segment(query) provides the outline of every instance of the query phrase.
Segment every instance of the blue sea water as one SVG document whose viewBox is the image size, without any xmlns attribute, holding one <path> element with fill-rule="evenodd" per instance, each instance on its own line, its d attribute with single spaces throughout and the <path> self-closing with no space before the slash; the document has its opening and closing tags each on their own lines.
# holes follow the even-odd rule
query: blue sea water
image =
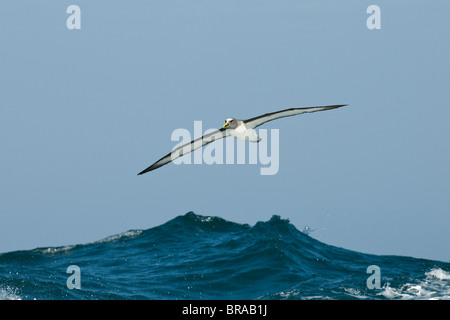
<svg viewBox="0 0 450 320">
<path fill-rule="evenodd" d="M 69 246 L 41 248 L 0 254 L 0 299 L 217 299 L 429 299 L 450 299 L 450 263 L 401 256 L 365 254 L 325 244 L 298 230 L 287 220 L 274 215 L 269 221 L 257 223 L 253 226 L 231 222 L 218 217 L 202 216 L 189 212 L 157 227 L 145 230 L 132 230 L 92 243 Z M 68 267 L 74 265 L 79 268 L 79 273 L 67 272 Z M 379 271 L 367 272 L 369 266 L 377 266 Z M 70 286 L 79 285 L 79 289 Z"/>
</svg>

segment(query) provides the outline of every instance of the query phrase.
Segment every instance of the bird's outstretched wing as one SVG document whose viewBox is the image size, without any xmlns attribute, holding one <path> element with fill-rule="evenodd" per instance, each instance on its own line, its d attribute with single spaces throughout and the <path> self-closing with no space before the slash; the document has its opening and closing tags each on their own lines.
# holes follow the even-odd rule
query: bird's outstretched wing
<svg viewBox="0 0 450 320">
<path fill-rule="evenodd" d="M 312 107 L 296 108 L 292 108 L 270 113 L 267 113 L 263 115 L 255 117 L 250 119 L 244 120 L 245 126 L 249 129 L 253 129 L 265 123 L 277 119 L 297 115 L 304 113 L 307 113 L 328 110 L 338 108 L 347 105 L 332 105 L 328 106 L 320 106 Z"/>
<path fill-rule="evenodd" d="M 188 143 L 178 147 L 173 150 L 168 154 L 160 159 L 137 175 L 141 175 L 147 172 L 154 170 L 167 164 L 178 158 L 195 150 L 204 146 L 205 145 L 228 136 L 230 135 L 227 129 L 220 129 L 205 135 Z"/>
</svg>

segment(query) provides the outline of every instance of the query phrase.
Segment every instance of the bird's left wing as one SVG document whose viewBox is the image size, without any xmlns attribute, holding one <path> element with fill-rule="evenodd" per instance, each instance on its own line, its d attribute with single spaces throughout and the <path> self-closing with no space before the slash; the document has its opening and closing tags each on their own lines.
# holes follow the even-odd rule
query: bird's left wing
<svg viewBox="0 0 450 320">
<path fill-rule="evenodd" d="M 246 120 L 244 120 L 245 126 L 249 129 L 253 129 L 265 123 L 277 119 L 297 115 L 304 113 L 314 112 L 328 110 L 338 108 L 347 105 L 331 105 L 329 106 L 318 106 L 314 107 L 296 108 L 292 108 L 270 113 L 267 113 L 263 115 Z"/>
<path fill-rule="evenodd" d="M 167 164 L 178 158 L 210 143 L 223 138 L 229 136 L 229 133 L 227 129 L 222 128 L 212 132 L 181 146 L 178 147 L 172 150 L 172 152 L 163 157 L 137 175 L 141 175 L 147 172 L 154 170 Z"/>
</svg>

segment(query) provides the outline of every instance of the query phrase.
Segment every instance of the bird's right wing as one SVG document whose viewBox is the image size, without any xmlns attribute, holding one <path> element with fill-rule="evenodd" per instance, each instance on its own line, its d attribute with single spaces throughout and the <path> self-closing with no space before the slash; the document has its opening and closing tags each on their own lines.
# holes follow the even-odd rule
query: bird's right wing
<svg viewBox="0 0 450 320">
<path fill-rule="evenodd" d="M 141 175 L 147 172 L 154 170 L 167 164 L 180 157 L 217 140 L 219 140 L 225 137 L 229 136 L 229 131 L 223 128 L 205 135 L 188 143 L 178 147 L 172 150 L 172 152 L 163 157 L 137 175 Z"/>
<path fill-rule="evenodd" d="M 297 115 L 304 113 L 314 112 L 333 109 L 341 107 L 346 105 L 332 105 L 328 106 L 318 106 L 314 107 L 296 108 L 292 108 L 266 114 L 246 120 L 244 120 L 245 126 L 253 129 L 265 123 L 277 119 Z"/>
</svg>

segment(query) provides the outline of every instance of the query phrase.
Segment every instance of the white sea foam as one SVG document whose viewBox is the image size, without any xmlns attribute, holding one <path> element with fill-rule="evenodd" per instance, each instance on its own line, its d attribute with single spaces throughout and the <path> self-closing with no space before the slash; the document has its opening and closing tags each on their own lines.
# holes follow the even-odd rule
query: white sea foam
<svg viewBox="0 0 450 320">
<path fill-rule="evenodd" d="M 117 241 L 122 239 L 126 239 L 133 238 L 139 235 L 144 231 L 142 230 L 131 230 L 124 232 L 114 235 L 113 235 L 97 241 L 93 243 L 108 243 Z"/>
<path fill-rule="evenodd" d="M 17 289 L 9 287 L 9 286 L 4 287 L 0 286 L 0 300 L 22 300 L 22 299 L 17 293 Z"/>
<path fill-rule="evenodd" d="M 378 294 L 390 299 L 413 300 L 450 300 L 450 273 L 439 268 L 437 268 L 425 273 L 426 278 L 416 283 L 408 283 L 404 284 L 398 288 L 391 287 L 389 283 L 385 284 L 382 291 Z"/>
<path fill-rule="evenodd" d="M 346 288 L 344 287 L 342 288 L 347 295 L 360 299 L 368 299 L 369 297 L 365 295 L 362 294 L 360 290 L 352 288 Z"/>
<path fill-rule="evenodd" d="M 93 242 L 93 244 L 114 242 L 122 239 L 126 239 L 133 238 L 139 235 L 144 231 L 142 230 L 128 230 L 130 231 L 122 232 L 122 233 L 106 237 L 106 238 Z M 64 254 L 69 253 L 72 249 L 76 247 L 76 245 L 69 245 L 65 246 L 54 247 L 38 248 L 34 250 L 47 255 Z"/>
<path fill-rule="evenodd" d="M 44 254 L 51 255 L 62 253 L 68 253 L 71 249 L 75 247 L 74 245 L 69 245 L 67 246 L 55 247 L 39 248 L 35 250 L 38 251 Z"/>
<path fill-rule="evenodd" d="M 425 274 L 427 277 L 427 279 L 447 280 L 450 280 L 450 272 L 447 272 L 439 268 L 435 269 L 433 269 L 429 272 L 425 273 Z"/>
</svg>

